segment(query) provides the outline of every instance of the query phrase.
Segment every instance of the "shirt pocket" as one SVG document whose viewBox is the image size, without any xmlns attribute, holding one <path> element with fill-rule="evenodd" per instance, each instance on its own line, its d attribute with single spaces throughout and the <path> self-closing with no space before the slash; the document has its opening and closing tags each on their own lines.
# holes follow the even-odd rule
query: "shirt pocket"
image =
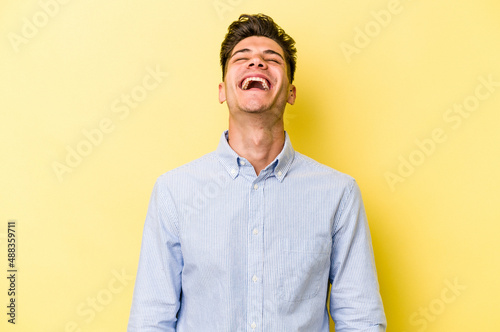
<svg viewBox="0 0 500 332">
<path fill-rule="evenodd" d="M 327 274 L 329 270 L 330 259 L 330 251 L 327 246 L 327 243 L 320 243 L 313 241 L 295 241 L 283 238 L 280 242 L 280 264 L 278 286 L 278 295 L 282 300 L 290 302 L 298 302 L 316 297 L 322 286 L 327 285 Z"/>
</svg>

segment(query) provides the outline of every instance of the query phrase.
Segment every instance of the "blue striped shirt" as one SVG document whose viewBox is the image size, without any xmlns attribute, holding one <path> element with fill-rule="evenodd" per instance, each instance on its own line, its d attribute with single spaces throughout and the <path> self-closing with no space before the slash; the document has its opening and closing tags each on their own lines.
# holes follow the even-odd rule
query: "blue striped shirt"
<svg viewBox="0 0 500 332">
<path fill-rule="evenodd" d="M 353 178 L 321 164 L 293 150 L 287 133 L 282 153 L 257 176 L 252 165 L 234 152 L 227 143 L 227 131 L 222 134 L 217 150 L 160 176 L 154 187 L 144 227 L 141 252 L 128 327 L 129 332 L 169 331 L 192 332 L 254 332 L 329 331 L 328 308 L 336 325 L 336 331 L 385 331 L 386 321 L 379 290 L 369 230 L 359 188 Z M 329 282 L 331 286 L 330 308 L 326 306 Z"/>
</svg>

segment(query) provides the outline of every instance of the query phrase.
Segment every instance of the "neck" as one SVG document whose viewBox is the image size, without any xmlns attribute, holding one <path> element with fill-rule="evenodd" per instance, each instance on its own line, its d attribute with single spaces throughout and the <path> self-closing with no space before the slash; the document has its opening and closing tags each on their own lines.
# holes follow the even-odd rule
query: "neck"
<svg viewBox="0 0 500 332">
<path fill-rule="evenodd" d="M 284 128 L 282 118 L 275 122 L 270 124 L 260 120 L 258 116 L 254 117 L 251 122 L 247 119 L 243 122 L 238 121 L 230 116 L 229 122 L 228 141 L 230 146 L 236 153 L 250 162 L 254 168 L 257 175 L 268 165 L 274 160 L 281 151 L 284 145 L 285 138 L 284 133 Z"/>
</svg>

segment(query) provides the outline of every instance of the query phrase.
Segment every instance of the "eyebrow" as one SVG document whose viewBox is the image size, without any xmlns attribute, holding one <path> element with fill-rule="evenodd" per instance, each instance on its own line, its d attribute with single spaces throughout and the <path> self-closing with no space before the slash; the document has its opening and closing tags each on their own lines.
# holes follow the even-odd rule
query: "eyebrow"
<svg viewBox="0 0 500 332">
<path fill-rule="evenodd" d="M 270 54 L 277 55 L 283 60 L 284 60 L 282 55 L 279 53 L 273 50 L 269 49 L 263 51 L 264 54 Z M 238 50 L 232 54 L 230 58 L 234 57 L 236 54 L 240 53 L 244 53 L 251 52 L 251 50 L 247 48 L 242 49 Z"/>
</svg>

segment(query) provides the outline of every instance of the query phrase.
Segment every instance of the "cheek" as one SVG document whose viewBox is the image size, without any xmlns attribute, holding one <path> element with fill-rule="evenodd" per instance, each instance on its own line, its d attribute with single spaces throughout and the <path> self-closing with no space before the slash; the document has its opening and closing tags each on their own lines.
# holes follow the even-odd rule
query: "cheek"
<svg viewBox="0 0 500 332">
<path fill-rule="evenodd" d="M 276 68 L 276 69 L 273 73 L 273 75 L 276 79 L 277 80 L 276 84 L 278 84 L 286 86 L 289 84 L 289 81 L 286 70 L 283 69 L 285 68 Z"/>
<path fill-rule="evenodd" d="M 235 90 L 238 86 L 237 77 L 238 77 L 235 72 L 228 72 L 228 73 L 225 80 L 227 85 L 231 86 L 232 90 L 234 88 Z"/>
</svg>

